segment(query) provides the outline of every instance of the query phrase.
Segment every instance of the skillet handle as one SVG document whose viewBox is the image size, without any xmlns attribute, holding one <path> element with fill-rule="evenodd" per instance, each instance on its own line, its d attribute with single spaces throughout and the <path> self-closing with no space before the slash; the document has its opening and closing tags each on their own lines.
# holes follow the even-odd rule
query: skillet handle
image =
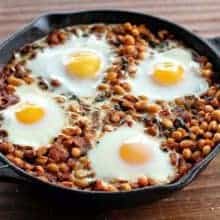
<svg viewBox="0 0 220 220">
<path fill-rule="evenodd" d="M 215 49 L 218 54 L 220 55 L 220 37 L 216 37 L 212 38 L 208 38 L 207 41 L 210 46 Z"/>
<path fill-rule="evenodd" d="M 19 183 L 24 183 L 25 181 L 25 179 L 21 177 L 14 171 L 12 169 L 8 164 L 4 162 L 0 159 L 0 182 L 4 182 Z"/>
</svg>

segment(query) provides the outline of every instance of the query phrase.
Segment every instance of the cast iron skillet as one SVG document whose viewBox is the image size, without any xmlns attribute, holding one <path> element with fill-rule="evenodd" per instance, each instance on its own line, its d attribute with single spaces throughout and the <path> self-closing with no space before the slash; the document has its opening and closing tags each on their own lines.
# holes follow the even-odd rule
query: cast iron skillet
<svg viewBox="0 0 220 220">
<path fill-rule="evenodd" d="M 35 20 L 30 24 L 10 37 L 0 45 L 0 63 L 6 63 L 15 49 L 17 49 L 25 44 L 36 40 L 46 35 L 55 28 L 60 28 L 71 25 L 78 24 L 86 24 L 102 22 L 103 23 L 122 23 L 128 21 L 135 24 L 144 23 L 148 24 L 152 30 L 162 29 L 166 29 L 174 33 L 176 37 L 182 40 L 190 47 L 202 54 L 206 55 L 214 65 L 215 71 L 220 70 L 220 61 L 218 53 L 218 45 L 220 47 L 220 39 L 216 38 L 205 41 L 192 33 L 177 25 L 160 18 L 134 12 L 101 10 L 103 11 L 86 11 L 74 13 L 70 12 L 66 13 L 54 13 L 41 16 Z M 167 185 L 159 186 L 155 186 L 134 190 L 130 192 L 117 192 L 113 193 L 97 192 L 88 192 L 80 190 L 74 190 L 54 185 L 49 183 L 45 183 L 34 177 L 28 174 L 21 169 L 15 166 L 10 162 L 0 153 L 0 160 L 2 164 L 0 167 L 0 176 L 2 180 L 12 180 L 16 182 L 26 182 L 34 185 L 40 187 L 40 190 L 47 191 L 54 196 L 57 201 L 67 200 L 67 199 L 76 204 L 90 207 L 109 208 L 115 208 L 132 206 L 158 199 L 169 194 L 174 191 L 183 187 L 190 183 L 202 169 L 206 167 L 211 160 L 215 157 L 220 150 L 220 145 L 218 145 L 209 155 L 196 165 L 184 176 L 176 182 Z M 218 76 L 216 74 L 216 80 L 218 80 Z"/>
</svg>

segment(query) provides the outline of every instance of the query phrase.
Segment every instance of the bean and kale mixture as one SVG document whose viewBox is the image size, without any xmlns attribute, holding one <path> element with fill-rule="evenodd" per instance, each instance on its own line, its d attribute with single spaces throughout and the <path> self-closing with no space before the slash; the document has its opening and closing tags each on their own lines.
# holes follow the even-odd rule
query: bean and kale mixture
<svg viewBox="0 0 220 220">
<path fill-rule="evenodd" d="M 97 178 L 86 153 L 98 142 L 101 133 L 109 132 L 122 125 L 132 126 L 134 122 L 142 123 L 147 135 L 163 138 L 161 149 L 172 152 L 170 156 L 170 161 L 177 169 L 177 174 L 172 181 L 176 181 L 184 175 L 197 163 L 206 157 L 220 141 L 220 87 L 212 79 L 213 74 L 212 65 L 205 56 L 194 53 L 193 59 L 200 64 L 202 77 L 206 79 L 209 85 L 208 91 L 199 96 L 193 95 L 177 98 L 171 101 L 157 100 L 151 102 L 149 96 L 135 96 L 132 92 L 132 86 L 125 80 L 129 77 L 135 77 L 138 66 L 145 57 L 145 54 L 149 47 L 161 50 L 172 42 L 184 46 L 182 42 L 176 40 L 174 35 L 165 30 L 160 30 L 153 34 L 147 25 L 134 25 L 129 23 L 109 25 L 101 24 L 73 26 L 55 30 L 43 39 L 27 45 L 15 52 L 9 62 L 1 69 L 0 88 L 0 106 L 1 112 L 19 102 L 19 98 L 15 93 L 16 89 L 22 85 L 36 83 L 41 90 L 52 92 L 61 86 L 61 82 L 56 79 L 47 80 L 42 77 L 35 77 L 25 65 L 27 60 L 34 59 L 38 52 L 46 48 L 54 47 L 64 44 L 72 34 L 77 36 L 79 30 L 86 36 L 92 33 L 98 37 L 105 35 L 107 40 L 117 55 L 112 64 L 105 72 L 103 80 L 97 87 L 96 97 L 89 98 L 79 97 L 72 93 L 65 93 L 57 95 L 56 99 L 58 103 L 68 102 L 66 109 L 69 113 L 71 118 L 69 126 L 64 128 L 60 134 L 47 146 L 40 146 L 36 148 L 14 144 L 9 141 L 7 130 L 1 129 L 0 151 L 8 160 L 28 173 L 44 181 L 74 189 L 106 191 L 127 191 L 156 184 L 154 179 L 144 176 L 140 176 L 135 183 L 120 179 L 112 181 L 107 181 Z M 0 115 L 1 124 L 5 119 Z"/>
</svg>

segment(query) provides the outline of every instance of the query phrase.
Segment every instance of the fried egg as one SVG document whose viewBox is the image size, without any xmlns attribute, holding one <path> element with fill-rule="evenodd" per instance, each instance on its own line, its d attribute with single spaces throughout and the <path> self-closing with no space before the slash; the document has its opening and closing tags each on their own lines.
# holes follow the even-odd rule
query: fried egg
<svg viewBox="0 0 220 220">
<path fill-rule="evenodd" d="M 27 68 L 31 71 L 34 76 L 39 76 L 43 77 L 48 80 L 55 79 L 60 81 L 62 86 L 56 89 L 56 91 L 61 92 L 72 92 L 78 96 L 83 96 L 87 97 L 95 94 L 97 85 L 99 84 L 104 77 L 104 74 L 107 68 L 110 67 L 114 59 L 114 52 L 112 48 L 108 43 L 105 37 L 97 38 L 94 34 L 87 37 L 83 36 L 84 35 L 78 36 L 72 35 L 64 44 L 44 49 L 43 51 L 39 51 L 34 59 L 27 61 Z"/>
<path fill-rule="evenodd" d="M 131 181 L 136 181 L 138 177 L 145 175 L 150 178 L 152 178 L 158 183 L 166 183 L 170 181 L 170 178 L 175 177 L 176 169 L 173 165 L 172 167 L 169 156 L 169 153 L 165 152 L 160 149 L 161 141 L 148 135 L 144 133 L 144 129 L 139 125 L 137 124 L 131 127 L 123 126 L 111 132 L 104 134 L 99 141 L 96 147 L 89 151 L 88 156 L 91 162 L 91 165 L 96 174 L 97 177 L 108 181 L 116 179 Z"/>
<path fill-rule="evenodd" d="M 145 59 L 138 67 L 137 73 L 133 79 L 129 79 L 132 86 L 132 92 L 136 95 L 144 95 L 148 97 L 153 100 L 172 100 L 176 98 L 181 97 L 188 95 L 200 95 L 208 89 L 208 82 L 201 76 L 201 72 L 200 65 L 193 60 L 191 52 L 189 50 L 181 48 L 174 48 L 160 53 L 155 50 L 149 48 Z"/>
<path fill-rule="evenodd" d="M 29 86 L 25 85 L 17 88 L 16 94 L 20 99 L 18 103 L 14 105 L 9 107 L 1 112 L 3 119 L 2 128 L 7 131 L 8 135 L 8 139 L 11 143 L 26 146 L 36 147 L 45 146 L 51 143 L 51 142 L 61 131 L 67 122 L 66 116 L 64 110 L 53 98 L 49 93 L 41 90 L 37 86 L 31 85 Z"/>
</svg>

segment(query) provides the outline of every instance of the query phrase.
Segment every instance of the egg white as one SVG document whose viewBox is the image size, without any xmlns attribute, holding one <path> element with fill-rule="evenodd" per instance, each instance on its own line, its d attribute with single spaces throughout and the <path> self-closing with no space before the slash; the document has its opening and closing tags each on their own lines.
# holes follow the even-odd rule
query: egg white
<svg viewBox="0 0 220 220">
<path fill-rule="evenodd" d="M 111 65 L 113 61 L 115 56 L 114 52 L 112 48 L 106 40 L 105 36 L 98 38 L 94 35 L 86 37 L 82 35 L 80 36 L 71 35 L 70 39 L 67 40 L 64 44 L 56 46 L 49 48 L 45 48 L 42 52 L 38 52 L 37 55 L 34 59 L 28 61 L 26 65 L 28 69 L 32 72 L 33 76 L 39 76 L 43 77 L 48 80 L 52 79 L 56 79 L 60 81 L 62 86 L 56 89 L 57 92 L 72 92 L 79 96 L 83 96 L 87 97 L 95 94 L 97 85 L 99 84 L 104 77 L 105 70 Z M 72 54 L 85 51 L 95 53 L 100 58 L 101 62 L 101 66 L 98 73 L 96 78 L 92 79 L 80 79 L 76 77 L 70 75 L 66 73 L 65 66 L 69 58 Z"/>
<path fill-rule="evenodd" d="M 166 183 L 170 181 L 170 178 L 174 177 L 176 172 L 176 168 L 172 166 L 169 157 L 169 153 L 165 152 L 160 149 L 161 140 L 157 139 L 145 134 L 141 125 L 134 125 L 133 127 L 129 127 L 123 126 L 111 132 L 104 134 L 104 136 L 100 138 L 99 143 L 93 149 L 89 151 L 88 156 L 91 162 L 91 165 L 96 174 L 97 177 L 108 181 L 116 179 L 131 181 L 136 181 L 138 177 L 145 175 L 148 177 L 152 178 L 159 183 Z M 127 141 L 139 141 L 149 146 L 147 150 L 152 156 L 152 158 L 144 164 L 138 165 L 132 165 L 125 162 L 120 158 L 119 151 L 120 145 Z"/>
<path fill-rule="evenodd" d="M 20 99 L 18 103 L 14 105 L 9 107 L 1 112 L 2 116 L 3 116 L 2 129 L 6 130 L 8 134 L 8 139 L 11 143 L 20 145 L 25 146 L 30 146 L 36 148 L 41 146 L 45 146 L 51 143 L 51 142 L 61 131 L 67 122 L 66 116 L 64 111 L 52 97 L 49 93 L 41 91 L 37 87 L 33 85 L 28 86 L 24 85 L 17 88 L 16 94 Z M 45 112 L 44 117 L 40 121 L 33 124 L 25 124 L 17 120 L 15 113 L 22 105 L 27 103 L 36 105 L 41 107 Z"/>
<path fill-rule="evenodd" d="M 144 95 L 153 100 L 165 100 L 169 101 L 179 97 L 182 97 L 188 95 L 200 95 L 208 89 L 208 82 L 201 76 L 201 72 L 200 65 L 194 61 L 193 61 L 191 52 L 185 49 L 178 48 L 174 48 L 164 52 L 160 53 L 152 49 L 148 49 L 147 54 L 145 59 L 138 67 L 137 73 L 134 78 L 130 78 L 129 81 L 132 86 L 132 90 L 133 94 L 138 95 Z M 162 62 L 169 62 L 178 64 L 182 66 L 184 70 L 184 75 L 182 80 L 176 84 L 167 86 L 161 85 L 155 82 L 152 77 L 156 64 L 160 63 Z"/>
</svg>

